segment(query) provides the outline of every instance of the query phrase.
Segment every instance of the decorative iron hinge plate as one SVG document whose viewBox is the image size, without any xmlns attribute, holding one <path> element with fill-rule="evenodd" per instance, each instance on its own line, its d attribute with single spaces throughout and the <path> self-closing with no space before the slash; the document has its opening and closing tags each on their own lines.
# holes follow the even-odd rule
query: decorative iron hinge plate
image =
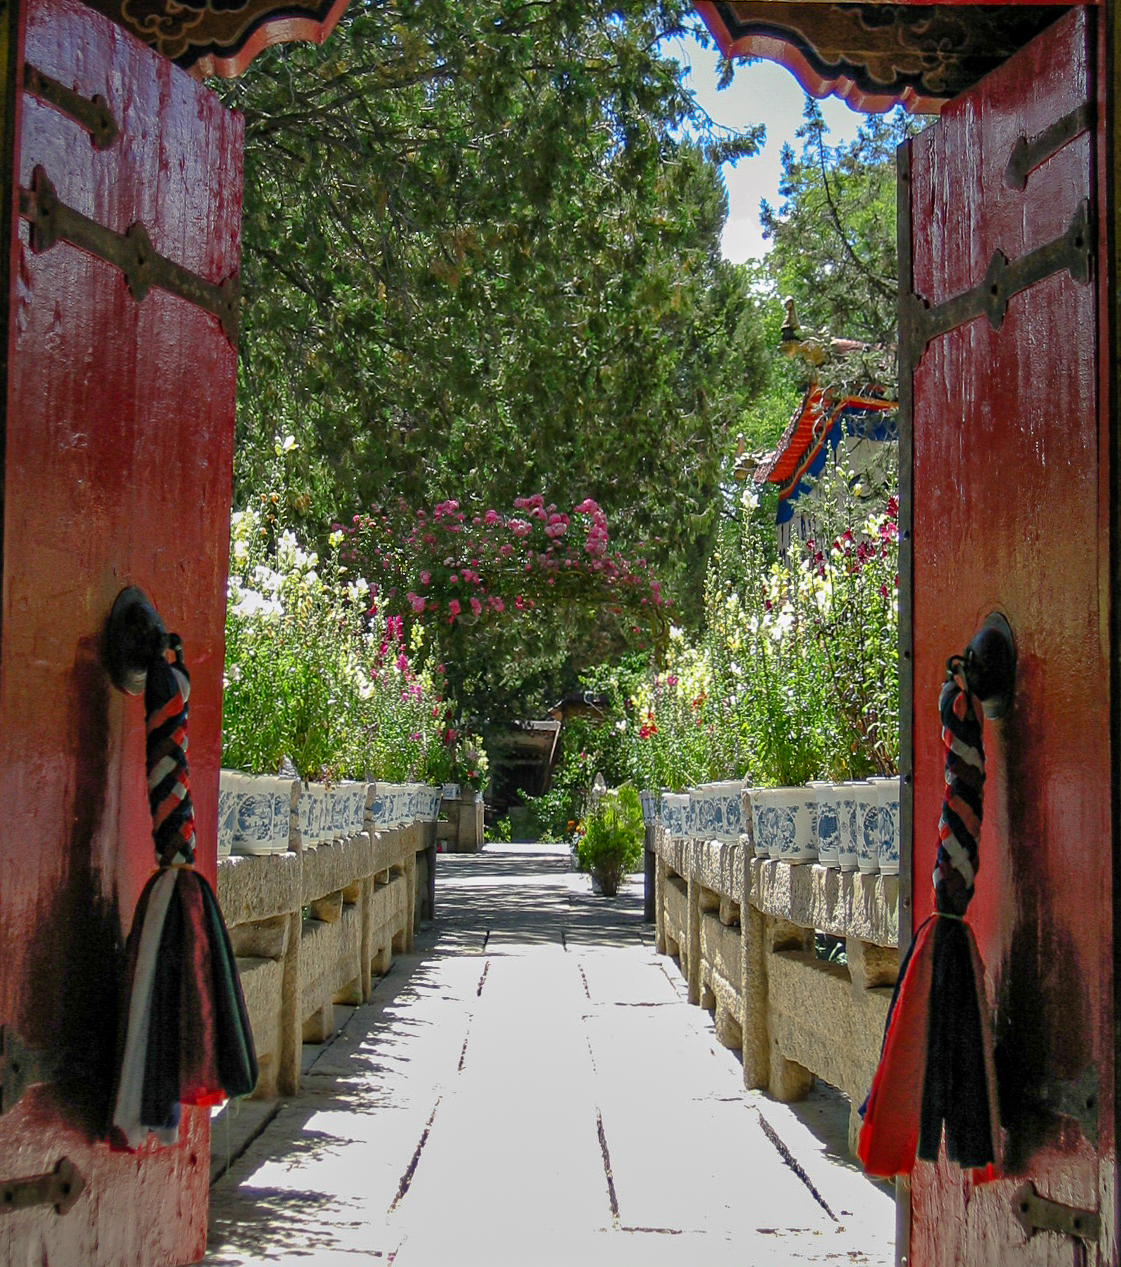
<svg viewBox="0 0 1121 1267">
<path fill-rule="evenodd" d="M 999 249 L 993 253 L 984 279 L 975 287 L 933 308 L 918 294 L 904 297 L 901 318 L 901 338 L 909 347 L 908 363 L 914 368 L 931 341 L 980 316 L 985 316 L 994 330 L 1000 330 L 1011 298 L 1052 275 L 1065 271 L 1079 284 L 1088 284 L 1093 275 L 1094 239 L 1091 204 L 1088 199 L 1080 203 L 1063 235 L 1011 262 Z"/>
<path fill-rule="evenodd" d="M 42 1206 L 53 1206 L 57 1214 L 65 1215 L 78 1199 L 85 1187 L 85 1178 L 69 1159 L 63 1157 L 52 1172 L 16 1180 L 0 1181 L 0 1215 Z"/>
<path fill-rule="evenodd" d="M 0 1114 L 10 1111 L 15 1105 L 28 1087 L 37 1083 L 52 1081 L 55 1074 L 54 1061 L 26 1047 L 10 1026 L 0 1026 Z"/>
<path fill-rule="evenodd" d="M 75 122 L 89 133 L 93 146 L 102 151 L 113 145 L 120 135 L 120 128 L 105 98 L 99 95 L 88 98 L 45 74 L 30 64 L 26 64 L 24 70 L 23 87 L 26 92 L 42 101 Z"/>
<path fill-rule="evenodd" d="M 43 167 L 37 166 L 33 172 L 31 189 L 21 187 L 19 191 L 20 214 L 31 224 L 31 247 L 37 253 L 48 251 L 61 240 L 120 269 L 134 299 L 139 303 L 153 287 L 181 298 L 216 317 L 230 342 L 236 345 L 238 320 L 239 284 L 236 274 L 218 284 L 203 278 L 157 253 L 142 222 L 135 222 L 123 235 L 101 225 L 59 200 L 54 187 Z"/>
<path fill-rule="evenodd" d="M 1100 1231 L 1100 1218 L 1096 1212 L 1068 1206 L 1040 1196 L 1029 1180 L 1019 1188 L 1012 1198 L 1012 1212 L 1029 1238 L 1038 1230 L 1049 1231 L 1091 1242 L 1097 1242 Z"/>
<path fill-rule="evenodd" d="M 1077 1079 L 1065 1080 L 1053 1079 L 1041 1085 L 1033 1103 L 1057 1115 L 1070 1118 L 1076 1121 L 1085 1140 L 1096 1147 L 1098 1139 L 1098 1127 L 1099 1111 L 1097 1070 L 1091 1063 Z"/>
<path fill-rule="evenodd" d="M 1088 102 L 1083 104 L 1031 139 L 1021 136 L 1014 144 L 1004 175 L 1004 185 L 1016 190 L 1024 190 L 1029 174 L 1058 152 L 1077 136 L 1093 127 L 1094 119 L 1093 106 Z"/>
</svg>

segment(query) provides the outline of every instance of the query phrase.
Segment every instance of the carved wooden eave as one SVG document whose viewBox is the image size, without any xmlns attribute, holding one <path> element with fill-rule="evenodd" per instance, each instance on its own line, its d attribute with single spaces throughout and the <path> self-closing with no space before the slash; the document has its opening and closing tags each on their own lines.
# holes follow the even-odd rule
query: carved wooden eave
<svg viewBox="0 0 1121 1267">
<path fill-rule="evenodd" d="M 198 77 L 214 76 L 233 78 L 241 74 L 256 55 L 270 45 L 288 42 L 323 42 L 336 25 L 349 0 L 153 0 L 85 0 L 91 6 L 166 57 Z"/>
<path fill-rule="evenodd" d="M 1026 4 L 937 4 L 817 3 L 812 0 L 755 0 L 751 2 L 695 0 L 695 5 L 725 58 L 764 58 L 788 67 L 808 94 L 820 98 L 836 95 L 857 111 L 878 113 L 900 105 L 914 113 L 937 113 L 943 105 L 1004 61 L 1063 13 L 1067 7 Z"/>
</svg>

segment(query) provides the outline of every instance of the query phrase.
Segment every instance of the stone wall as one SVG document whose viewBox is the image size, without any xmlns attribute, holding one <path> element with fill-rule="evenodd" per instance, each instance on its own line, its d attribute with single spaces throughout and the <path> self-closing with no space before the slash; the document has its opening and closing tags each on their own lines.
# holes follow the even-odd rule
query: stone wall
<svg viewBox="0 0 1121 1267">
<path fill-rule="evenodd" d="M 334 1031 L 334 1004 L 357 1004 L 369 998 L 372 980 L 388 971 L 394 954 L 410 951 L 417 912 L 430 918 L 436 823 L 417 823 L 387 832 L 363 831 L 343 840 L 276 854 L 231 857 L 218 862 L 217 895 L 230 932 L 260 1064 L 257 1096 L 293 1095 L 299 1090 L 301 1043 L 323 1041 Z"/>
<path fill-rule="evenodd" d="M 718 1041 L 742 1053 L 745 1087 L 767 1089 L 775 1098 L 787 1101 L 804 1097 L 817 1076 L 844 1092 L 850 1099 L 849 1143 L 854 1152 L 860 1121 L 857 1109 L 867 1094 L 879 1055 L 889 1002 L 898 970 L 898 876 L 849 873 L 815 864 L 794 864 L 754 857 L 744 844 L 671 838 L 661 827 L 648 828 L 648 842 L 655 856 L 654 908 L 657 951 L 676 957 L 687 982 L 689 1000 L 713 1011 Z M 847 966 L 817 958 L 815 933 L 844 939 Z"/>
<path fill-rule="evenodd" d="M 447 852 L 479 852 L 484 846 L 484 805 L 481 799 L 476 800 L 474 793 L 466 793 L 458 798 L 445 800 L 442 806 L 443 821 L 437 824 L 437 838 L 442 841 Z"/>
</svg>

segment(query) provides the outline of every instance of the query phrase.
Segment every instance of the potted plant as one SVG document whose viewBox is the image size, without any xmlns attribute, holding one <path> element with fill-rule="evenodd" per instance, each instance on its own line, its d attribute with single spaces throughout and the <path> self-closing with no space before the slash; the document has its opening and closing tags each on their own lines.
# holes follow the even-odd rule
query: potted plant
<svg viewBox="0 0 1121 1267">
<path fill-rule="evenodd" d="M 577 854 L 581 869 L 588 871 L 605 896 L 615 896 L 625 875 L 637 869 L 642 864 L 644 829 L 642 810 L 637 791 L 630 785 L 624 785 L 600 797 L 583 824 L 584 830 L 577 843 Z"/>
</svg>

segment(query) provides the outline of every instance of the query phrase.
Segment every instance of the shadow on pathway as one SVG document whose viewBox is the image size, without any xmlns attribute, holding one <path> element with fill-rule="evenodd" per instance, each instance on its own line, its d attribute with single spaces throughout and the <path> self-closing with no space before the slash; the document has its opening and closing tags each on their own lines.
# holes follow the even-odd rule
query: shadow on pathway
<svg viewBox="0 0 1121 1267">
<path fill-rule="evenodd" d="M 567 849 L 507 844 L 473 855 L 440 855 L 436 923 L 418 932 L 415 954 L 398 959 L 367 1005 L 355 1009 L 329 1045 L 305 1048 L 304 1092 L 276 1111 L 246 1104 L 241 1133 L 260 1132 L 212 1188 L 210 1265 L 258 1264 L 515 1265 L 707 1265 L 892 1264 L 895 1207 L 885 1188 L 868 1182 L 843 1153 L 847 1103 L 824 1088 L 802 1106 L 783 1106 L 743 1090 L 740 1063 L 716 1042 L 708 1014 L 687 1004 L 676 965 L 653 952 L 651 927 L 642 924 L 641 876 L 616 899 L 592 897 L 589 880 L 569 870 Z M 225 1128 L 220 1118 L 214 1131 L 214 1152 L 221 1159 Z"/>
</svg>

